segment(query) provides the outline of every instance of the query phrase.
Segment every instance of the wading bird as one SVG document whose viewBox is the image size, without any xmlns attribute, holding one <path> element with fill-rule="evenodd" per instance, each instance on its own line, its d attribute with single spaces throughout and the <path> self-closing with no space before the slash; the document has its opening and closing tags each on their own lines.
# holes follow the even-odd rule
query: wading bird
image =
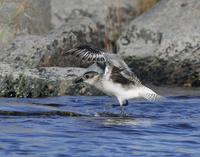
<svg viewBox="0 0 200 157">
<path fill-rule="evenodd" d="M 66 52 L 66 54 L 71 55 L 72 55 L 79 58 L 83 61 L 96 64 L 101 68 L 101 71 L 88 71 L 82 75 L 82 76 L 75 79 L 75 83 L 85 82 L 86 83 L 94 86 L 106 94 L 112 96 L 116 96 L 123 111 L 122 105 L 128 105 L 128 100 L 131 99 L 137 98 L 141 98 L 141 97 L 149 100 L 152 101 L 160 100 L 162 97 L 157 94 L 153 91 L 147 87 L 143 85 L 137 77 L 131 70 L 124 61 L 118 55 L 105 52 L 105 51 L 97 48 L 90 45 L 82 45 L 78 47 L 70 50 Z"/>
</svg>

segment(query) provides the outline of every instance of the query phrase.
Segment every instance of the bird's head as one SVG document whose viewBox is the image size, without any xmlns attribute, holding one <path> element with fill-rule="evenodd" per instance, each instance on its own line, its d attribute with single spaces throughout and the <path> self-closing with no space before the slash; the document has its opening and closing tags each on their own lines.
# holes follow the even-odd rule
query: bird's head
<svg viewBox="0 0 200 157">
<path fill-rule="evenodd" d="M 90 71 L 83 74 L 83 75 L 79 77 L 74 80 L 75 83 L 79 83 L 84 82 L 92 85 L 96 82 L 97 82 L 100 76 L 101 75 L 97 72 L 93 71 Z"/>
</svg>

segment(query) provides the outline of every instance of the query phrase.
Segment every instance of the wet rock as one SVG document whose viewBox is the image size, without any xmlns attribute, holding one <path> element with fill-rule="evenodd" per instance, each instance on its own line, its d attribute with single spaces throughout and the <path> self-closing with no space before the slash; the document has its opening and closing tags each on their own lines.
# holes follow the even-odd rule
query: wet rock
<svg viewBox="0 0 200 157">
<path fill-rule="evenodd" d="M 196 0 L 186 1 L 188 0 L 161 0 L 156 6 L 139 17 L 132 22 L 124 32 L 118 41 L 118 46 L 120 55 L 124 56 L 129 64 L 133 69 L 143 80 L 147 82 L 151 82 L 155 84 L 165 84 L 184 86 L 200 86 L 200 26 L 200 10 L 199 12 L 200 5 L 200 1 Z"/>
<path fill-rule="evenodd" d="M 88 95 L 97 95 L 101 94 L 99 91 L 83 84 L 79 84 L 77 85 L 73 84 L 73 80 L 78 76 L 82 75 L 85 71 L 85 69 L 81 68 L 70 68 L 52 67 L 48 67 L 29 69 L 25 69 L 12 67 L 8 64 L 2 64 L 1 62 L 0 67 L 1 72 L 0 77 L 0 96 L 9 97 L 34 97 L 32 98 L 39 97 L 55 96 L 66 95 L 79 95 L 83 94 Z"/>
</svg>

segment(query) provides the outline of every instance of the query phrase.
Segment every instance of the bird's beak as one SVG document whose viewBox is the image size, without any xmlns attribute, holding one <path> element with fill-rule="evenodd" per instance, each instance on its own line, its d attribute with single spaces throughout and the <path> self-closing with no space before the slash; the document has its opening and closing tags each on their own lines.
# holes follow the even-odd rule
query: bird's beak
<svg viewBox="0 0 200 157">
<path fill-rule="evenodd" d="M 77 77 L 74 81 L 74 83 L 80 83 L 84 81 L 82 77 Z"/>
</svg>

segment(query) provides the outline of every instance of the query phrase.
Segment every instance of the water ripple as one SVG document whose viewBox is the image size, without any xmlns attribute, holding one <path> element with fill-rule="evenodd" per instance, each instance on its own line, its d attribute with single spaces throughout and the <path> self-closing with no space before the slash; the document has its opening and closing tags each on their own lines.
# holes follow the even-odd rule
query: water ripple
<svg viewBox="0 0 200 157">
<path fill-rule="evenodd" d="M 199 121 L 200 113 L 200 97 L 187 96 L 166 97 L 168 98 L 162 102 L 152 103 L 145 101 L 130 101 L 129 105 L 125 107 L 127 116 L 122 117 L 120 114 L 120 108 L 116 99 L 108 97 L 62 97 L 35 99 L 26 99 L 4 98 L 0 98 L 0 156 L 32 156 L 36 157 L 57 156 L 119 156 L 142 156 L 190 156 L 198 157 L 200 144 L 199 140 L 200 136 L 200 125 Z"/>
</svg>

